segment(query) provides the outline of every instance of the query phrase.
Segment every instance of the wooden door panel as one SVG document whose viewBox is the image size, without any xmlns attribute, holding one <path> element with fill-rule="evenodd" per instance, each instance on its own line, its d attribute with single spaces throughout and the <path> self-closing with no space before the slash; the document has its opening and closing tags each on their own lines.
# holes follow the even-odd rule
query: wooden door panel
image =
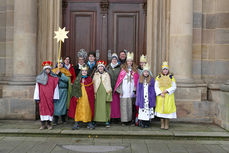
<svg viewBox="0 0 229 153">
<path fill-rule="evenodd" d="M 137 52 L 138 44 L 138 30 L 139 32 L 138 25 L 138 13 L 114 13 L 114 50 L 119 51 L 125 49 L 126 49 L 135 53 Z"/>
<path fill-rule="evenodd" d="M 87 51 L 95 50 L 95 36 L 96 30 L 95 32 L 96 22 L 96 12 L 71 12 L 71 34 L 73 35 L 71 41 L 72 39 L 72 43 L 70 43 L 75 45 L 72 45 L 72 50 L 77 51 L 78 51 L 82 48 L 83 48 Z"/>
</svg>

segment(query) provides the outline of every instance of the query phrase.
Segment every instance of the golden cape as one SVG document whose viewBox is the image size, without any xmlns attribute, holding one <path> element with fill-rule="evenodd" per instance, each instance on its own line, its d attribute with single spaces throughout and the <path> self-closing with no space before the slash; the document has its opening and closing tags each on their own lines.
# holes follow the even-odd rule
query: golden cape
<svg viewBox="0 0 229 153">
<path fill-rule="evenodd" d="M 71 75 L 71 73 L 65 68 L 59 68 L 61 73 L 65 74 L 65 76 L 70 77 Z M 57 70 L 59 69 L 57 68 L 56 68 L 52 70 L 56 75 Z"/>
</svg>

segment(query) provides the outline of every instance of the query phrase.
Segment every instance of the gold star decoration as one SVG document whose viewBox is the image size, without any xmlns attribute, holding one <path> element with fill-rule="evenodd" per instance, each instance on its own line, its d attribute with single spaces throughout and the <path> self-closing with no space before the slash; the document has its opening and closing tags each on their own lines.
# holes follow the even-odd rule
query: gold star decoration
<svg viewBox="0 0 229 153">
<path fill-rule="evenodd" d="M 69 33 L 69 31 L 65 31 L 65 27 L 62 29 L 59 27 L 58 31 L 55 31 L 55 35 L 56 34 L 54 38 L 57 39 L 57 42 L 61 41 L 64 42 L 64 39 L 68 38 L 67 33 Z"/>
</svg>

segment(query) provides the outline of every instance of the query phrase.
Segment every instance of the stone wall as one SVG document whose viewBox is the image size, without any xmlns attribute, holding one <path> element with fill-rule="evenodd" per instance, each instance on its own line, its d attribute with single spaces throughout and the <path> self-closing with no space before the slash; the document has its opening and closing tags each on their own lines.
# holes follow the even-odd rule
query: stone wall
<svg viewBox="0 0 229 153">
<path fill-rule="evenodd" d="M 207 83 L 212 83 L 223 82 L 229 79 L 229 19 L 229 0 L 194 0 L 193 36 L 193 77 L 198 80 L 202 79 Z"/>
<path fill-rule="evenodd" d="M 14 0 L 1 0 L 0 3 L 0 46 L 0 81 L 1 83 L 5 83 L 11 77 L 13 72 L 12 68 L 13 68 L 12 62 L 13 50 L 13 39 L 14 33 L 13 35 L 14 29 Z M 1 90 L 1 86 L 0 88 Z"/>
</svg>

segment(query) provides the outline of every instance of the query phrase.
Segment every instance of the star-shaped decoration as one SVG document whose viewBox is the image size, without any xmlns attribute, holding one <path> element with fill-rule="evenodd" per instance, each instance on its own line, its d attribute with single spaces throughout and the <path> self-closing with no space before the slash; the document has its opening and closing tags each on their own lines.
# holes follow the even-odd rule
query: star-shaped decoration
<svg viewBox="0 0 229 153">
<path fill-rule="evenodd" d="M 58 31 L 55 31 L 55 35 L 56 34 L 54 38 L 57 39 L 57 42 L 61 41 L 64 42 L 64 39 L 68 38 L 67 33 L 70 31 L 65 31 L 65 27 L 62 29 L 59 27 Z"/>
</svg>

